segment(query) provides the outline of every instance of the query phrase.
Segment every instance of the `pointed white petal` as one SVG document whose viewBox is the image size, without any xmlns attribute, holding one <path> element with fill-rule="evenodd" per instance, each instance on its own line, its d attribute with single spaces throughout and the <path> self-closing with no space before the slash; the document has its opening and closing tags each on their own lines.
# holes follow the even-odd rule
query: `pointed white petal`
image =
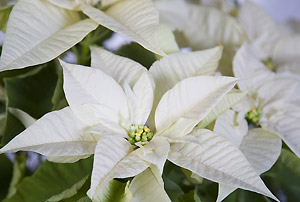
<svg viewBox="0 0 300 202">
<path fill-rule="evenodd" d="M 153 89 L 152 80 L 149 76 L 146 68 L 130 59 L 115 55 L 106 50 L 94 47 L 91 47 L 92 63 L 91 67 L 95 68 L 100 69 L 113 77 L 120 85 L 124 90 L 128 100 L 131 113 L 131 122 L 135 124 L 139 124 L 144 125 L 148 117 L 152 107 L 153 97 Z"/>
<path fill-rule="evenodd" d="M 36 119 L 30 116 L 30 115 L 23 111 L 19 109 L 15 108 L 13 108 L 9 107 L 8 109 L 10 113 L 11 113 L 21 121 L 23 125 L 27 128 L 34 123 L 35 123 Z"/>
<path fill-rule="evenodd" d="M 299 55 L 300 49 L 300 36 L 298 35 L 293 35 L 295 36 L 282 37 L 278 42 L 275 47 L 273 51 L 272 57 L 277 65 L 281 65 L 285 63 L 288 63 L 299 58 L 300 54 Z"/>
<path fill-rule="evenodd" d="M 186 143 L 175 143 L 171 144 L 171 148 L 168 159 L 175 164 L 191 171 L 201 176 L 210 180 L 225 184 L 227 184 L 260 193 L 270 197 L 276 200 L 276 199 L 266 187 L 255 170 L 252 167 L 238 148 L 234 144 L 222 137 L 208 130 L 200 129 L 195 128 L 190 135 L 197 138 L 197 141 Z M 187 138 L 185 137 L 180 139 Z"/>
<path fill-rule="evenodd" d="M 233 143 L 238 147 L 241 145 L 244 136 L 247 134 L 248 130 L 248 124 L 244 117 L 241 117 L 232 110 L 228 110 L 228 111 L 218 117 L 215 123 L 214 130 L 217 134 L 221 135 L 226 138 Z"/>
<path fill-rule="evenodd" d="M 264 9 L 256 5 L 250 1 L 246 1 L 241 7 L 239 11 L 238 19 L 241 24 L 245 30 L 251 40 L 255 41 L 256 45 L 256 47 L 262 49 L 265 53 L 269 54 L 274 47 L 275 43 L 274 43 L 280 36 L 279 30 L 274 20 L 266 13 Z"/>
<path fill-rule="evenodd" d="M 123 178 L 132 177 L 140 173 L 150 165 L 138 157 L 138 152 L 142 152 L 137 150 L 132 152 L 132 147 L 129 142 L 125 139 L 121 137 L 113 136 L 109 136 L 104 136 L 98 141 L 97 146 L 95 152 L 94 163 L 93 167 L 91 183 L 91 187 L 87 194 L 93 200 L 99 200 L 103 195 L 103 190 L 109 181 L 115 178 Z"/>
<path fill-rule="evenodd" d="M 184 80 L 175 85 L 175 87 L 165 93 L 158 105 L 155 114 L 155 122 L 157 130 L 161 132 L 168 128 L 173 124 L 180 118 L 185 118 L 194 120 L 199 123 L 216 105 L 227 92 L 232 89 L 236 82 L 236 78 L 225 77 L 199 76 L 197 77 L 192 77 Z"/>
<path fill-rule="evenodd" d="M 68 103 L 79 119 L 92 125 L 101 122 L 111 122 L 116 125 L 120 124 L 129 119 L 130 115 L 128 109 L 127 99 L 122 89 L 115 80 L 100 70 L 82 66 L 65 63 L 60 61 L 63 67 L 64 79 L 64 89 Z M 95 113 L 99 114 L 97 117 Z"/>
<path fill-rule="evenodd" d="M 237 189 L 238 188 L 228 185 L 219 183 L 219 190 L 217 200 L 216 202 L 220 202 L 224 199 L 231 193 Z"/>
<path fill-rule="evenodd" d="M 165 55 L 159 46 L 158 39 L 159 21 L 159 17 L 158 13 L 151 0 L 122 0 L 108 8 L 105 13 L 98 9 L 85 5 L 81 6 L 82 11 L 88 16 L 100 24 L 126 37 L 135 41 L 141 45 L 145 48 L 159 55 Z"/>
<path fill-rule="evenodd" d="M 165 138 L 157 136 L 158 137 L 154 137 L 149 143 L 142 147 L 141 148 L 143 152 L 143 154 L 139 157 L 150 163 L 156 165 L 159 169 L 161 174 L 162 174 L 164 165 L 166 161 L 170 149 L 170 145 L 169 143 Z"/>
<path fill-rule="evenodd" d="M 191 52 L 183 53 L 178 53 L 172 54 L 157 61 L 152 65 L 149 71 L 153 77 L 156 84 L 155 95 L 156 102 L 160 99 L 164 93 L 174 87 L 176 84 L 184 79 L 195 76 L 206 75 L 214 75 L 218 66 L 218 64 L 222 54 L 222 47 L 216 47 L 211 49 L 200 51 Z"/>
<path fill-rule="evenodd" d="M 251 165 L 257 172 L 259 174 L 263 173 L 271 168 L 278 158 L 281 152 L 281 138 L 274 134 L 261 128 L 255 128 L 250 130 L 249 130 L 248 134 L 244 137 L 240 146 L 240 149 Z M 236 187 L 224 184 L 219 184 L 219 190 L 218 201 L 220 201 L 227 197 L 231 193 L 239 187 Z"/>
<path fill-rule="evenodd" d="M 95 22 L 89 19 L 83 20 L 81 21 L 78 13 L 77 12 L 65 10 L 57 7 L 46 1 L 36 0 L 21 0 L 15 5 L 11 13 L 4 42 L 0 63 L 0 70 L 16 69 L 39 64 L 47 62 L 53 59 L 80 41 L 90 32 L 98 26 Z"/>
<path fill-rule="evenodd" d="M 175 0 L 171 1 L 154 1 L 155 5 L 157 8 L 159 12 L 160 22 L 161 22 L 168 25 L 172 30 L 172 31 L 177 30 L 175 29 L 180 30 L 184 29 L 185 26 L 189 19 L 188 18 L 189 11 L 188 8 L 186 1 L 178 0 Z"/>
<path fill-rule="evenodd" d="M 200 122 L 199 127 L 202 128 L 206 127 L 209 124 L 213 121 L 217 119 L 216 118 L 227 110 L 232 107 L 239 102 L 246 96 L 247 92 L 234 91 L 230 91 L 232 92 L 227 93 L 221 100 L 206 117 Z"/>
<path fill-rule="evenodd" d="M 160 48 L 161 48 L 164 53 L 169 54 L 179 52 L 179 48 L 174 35 L 172 31 L 169 28 L 169 27 L 163 24 L 160 24 L 159 29 L 158 39 Z"/>
<path fill-rule="evenodd" d="M 300 116 L 300 112 L 299 108 L 293 107 L 294 112 L 284 112 L 284 111 L 278 114 L 273 114 L 273 115 L 268 121 L 261 123 L 263 128 L 271 131 L 274 132 L 280 136 L 283 140 L 298 157 L 300 157 L 300 138 L 299 134 L 300 128 L 299 122 Z"/>
<path fill-rule="evenodd" d="M 151 67 L 149 71 L 151 74 L 156 84 L 155 90 L 155 94 L 153 108 L 152 112 L 149 119 L 149 125 L 153 127 L 154 125 L 154 113 L 159 101 L 166 91 L 167 91 L 174 87 L 176 84 L 184 79 L 195 76 L 206 75 L 214 75 L 216 71 L 218 64 L 222 54 L 222 47 L 217 47 L 203 51 L 199 51 L 184 53 L 178 53 L 172 54 L 167 57 L 165 57 L 160 60 L 155 62 Z"/>
<path fill-rule="evenodd" d="M 79 8 L 79 4 L 77 0 L 48 0 L 48 1 L 57 6 L 60 7 L 71 10 L 75 10 Z"/>
<path fill-rule="evenodd" d="M 237 47 L 241 45 L 247 38 L 246 34 L 241 26 L 236 19 L 215 8 L 210 7 L 190 5 L 189 8 L 189 20 L 186 25 L 182 31 L 188 40 L 188 45 L 196 50 L 210 48 L 219 44 L 223 45 L 225 47 Z"/>
<path fill-rule="evenodd" d="M 273 133 L 268 131 L 261 128 L 255 128 L 250 130 L 249 130 L 248 134 L 244 137 L 242 142 L 240 146 L 240 149 L 254 169 L 260 174 L 270 169 L 279 157 L 281 150 L 281 141 L 280 137 Z"/>
<path fill-rule="evenodd" d="M 272 80 L 267 81 L 269 82 L 264 83 L 257 88 L 256 93 L 257 96 L 260 100 L 260 107 L 264 110 L 263 108 L 267 105 L 277 101 L 284 100 L 288 100 L 292 97 L 294 92 L 296 92 L 297 81 L 293 78 L 288 76 L 284 76 L 278 75 Z"/>
<path fill-rule="evenodd" d="M 50 112 L 38 120 L 24 131 L 17 136 L 12 140 L 5 146 L 0 150 L 1 153 L 7 152 L 28 151 L 33 151 L 41 154 L 46 156 L 65 157 L 88 156 L 93 154 L 96 146 L 97 137 L 92 135 L 87 134 L 83 134 L 83 130 L 86 126 L 77 119 L 72 112 L 69 107 L 67 107 L 59 111 Z M 64 158 L 60 159 L 65 162 Z"/>
<path fill-rule="evenodd" d="M 143 172 L 135 177 L 131 183 L 129 187 L 129 188 L 132 193 L 133 197 L 132 202 L 151 202 L 155 201 L 164 202 L 171 202 L 171 201 L 166 193 L 164 189 L 164 183 L 161 176 L 159 169 L 154 166 L 151 166 Z"/>
<path fill-rule="evenodd" d="M 261 84 L 273 79 L 275 77 L 275 73 L 269 70 L 261 61 L 262 60 L 261 56 L 256 53 L 259 51 L 252 46 L 246 43 L 245 42 L 237 52 L 234 58 L 233 63 L 233 70 L 235 77 L 237 77 L 241 79 L 238 83 L 239 89 L 244 90 L 248 90 L 249 88 L 254 91 Z"/>
</svg>

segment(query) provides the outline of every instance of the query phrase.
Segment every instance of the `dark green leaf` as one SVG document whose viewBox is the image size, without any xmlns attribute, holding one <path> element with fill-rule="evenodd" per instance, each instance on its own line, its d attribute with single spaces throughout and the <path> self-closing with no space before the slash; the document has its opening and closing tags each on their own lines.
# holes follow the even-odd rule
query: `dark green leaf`
<svg viewBox="0 0 300 202">
<path fill-rule="evenodd" d="M 66 101 L 65 95 L 63 89 L 63 73 L 61 69 L 59 72 L 59 74 L 57 84 L 55 88 L 53 97 L 52 98 L 52 102 L 53 106 L 52 110 L 59 110 L 67 106 L 68 106 L 67 99 Z"/>
<path fill-rule="evenodd" d="M 13 7 L 14 6 L 10 5 L 8 6 L 1 6 L 0 9 L 0 30 L 5 33 L 6 32 L 7 22 L 9 18 L 10 13 Z"/>
<path fill-rule="evenodd" d="M 13 176 L 10 184 L 9 191 L 7 197 L 10 197 L 15 194 L 17 185 L 22 181 L 25 175 L 26 171 L 26 166 L 27 156 L 24 154 L 26 153 L 18 153 L 14 161 L 13 170 Z"/>
<path fill-rule="evenodd" d="M 12 107 L 20 109 L 26 112 L 33 117 L 37 119 L 39 118 L 51 110 L 53 106 L 51 101 L 57 81 L 56 68 L 54 62 L 42 65 L 24 74 L 14 77 L 6 78 L 4 79 L 5 87 L 8 99 L 8 107 Z"/>
<path fill-rule="evenodd" d="M 13 165 L 9 159 L 4 155 L 6 154 L 1 154 L 0 157 L 0 193 L 0 201 L 4 199 L 7 196 L 8 190 L 12 175 Z"/>
<path fill-rule="evenodd" d="M 19 185 L 17 188 L 17 192 L 10 198 L 3 201 L 4 202 L 22 202 L 26 201 L 35 202 L 40 202 L 45 201 L 55 195 L 62 193 L 64 190 L 69 189 L 75 184 L 81 180 L 89 176 L 92 170 L 92 165 L 93 159 L 89 158 L 87 159 L 81 160 L 75 163 L 69 164 L 61 164 L 53 163 L 46 161 L 39 169 L 39 170 L 30 177 L 26 177 Z"/>
<path fill-rule="evenodd" d="M 156 61 L 155 54 L 145 49 L 140 45 L 134 42 L 132 42 L 132 43 L 124 45 L 117 51 L 115 53 L 118 55 L 129 58 L 141 64 L 148 69 L 149 69 L 152 64 Z"/>
</svg>

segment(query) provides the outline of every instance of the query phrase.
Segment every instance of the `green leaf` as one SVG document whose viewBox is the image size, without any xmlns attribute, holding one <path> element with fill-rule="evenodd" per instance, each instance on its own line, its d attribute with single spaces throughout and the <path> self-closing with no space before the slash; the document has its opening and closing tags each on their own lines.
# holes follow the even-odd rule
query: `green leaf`
<svg viewBox="0 0 300 202">
<path fill-rule="evenodd" d="M 59 110 L 69 105 L 65 97 L 65 95 L 63 89 L 63 74 L 61 69 L 59 72 L 57 84 L 55 88 L 53 96 L 51 101 L 52 101 L 53 106 L 52 110 Z"/>
<path fill-rule="evenodd" d="M 2 201 L 7 195 L 10 182 L 12 175 L 13 165 L 9 159 L 4 155 L 6 154 L 1 154 L 0 157 L 0 193 L 0 201 Z"/>
<path fill-rule="evenodd" d="M 71 188 L 65 190 L 61 193 L 57 195 L 55 195 L 51 197 L 47 200 L 45 201 L 48 202 L 58 202 L 62 200 L 63 199 L 69 198 L 75 196 L 77 193 L 84 185 L 86 183 L 89 176 L 86 176 L 86 177 L 82 179 L 78 182 L 74 184 Z"/>
<path fill-rule="evenodd" d="M 129 58 L 141 64 L 148 69 L 151 67 L 151 66 L 156 60 L 155 54 L 145 49 L 140 45 L 134 42 L 132 42 L 132 43 L 124 45 L 117 51 L 116 50 L 115 54 L 125 57 Z"/>
<path fill-rule="evenodd" d="M 106 187 L 108 187 L 105 189 L 107 189 L 105 194 L 101 201 L 102 202 L 127 202 L 131 201 L 132 197 L 131 192 L 130 192 L 128 187 L 128 183 L 118 181 L 113 179 L 109 183 Z"/>
<path fill-rule="evenodd" d="M 27 158 L 25 154 L 23 153 L 18 153 L 16 157 L 14 162 L 13 169 L 13 176 L 10 184 L 9 191 L 7 196 L 8 198 L 15 194 L 16 193 L 18 184 L 22 181 L 25 175 L 26 171 L 26 164 Z"/>
<path fill-rule="evenodd" d="M 270 189 L 279 199 L 283 201 L 283 199 L 287 201 L 299 201 L 300 183 L 300 174 L 299 170 L 300 160 L 295 154 L 290 151 L 286 149 L 282 149 L 281 155 L 273 167 L 268 172 L 263 174 L 264 180 Z"/>
<path fill-rule="evenodd" d="M 17 135 L 25 129 L 25 128 L 21 122 L 21 121 L 8 111 L 7 110 L 5 122 L 3 127 L 1 131 L 1 141 L 0 146 L 4 146 L 6 144 Z"/>
<path fill-rule="evenodd" d="M 69 164 L 61 164 L 53 163 L 46 161 L 39 169 L 39 170 L 30 177 L 26 177 L 19 185 L 17 188 L 17 192 L 12 197 L 5 200 L 2 202 L 8 202 L 41 201 L 45 201 L 55 195 L 61 194 L 64 191 L 72 188 L 75 184 L 89 176 L 92 170 L 92 157 L 87 159 L 81 160 L 75 163 Z"/>
<path fill-rule="evenodd" d="M 201 202 L 201 201 L 199 197 L 194 190 L 191 191 L 183 195 L 178 198 L 178 202 L 188 202 L 186 201 L 190 202 L 194 202 L 192 201 L 197 202 Z"/>
<path fill-rule="evenodd" d="M 41 65 L 30 71 L 24 74 L 14 77 L 4 78 L 5 87 L 8 99 L 8 107 L 11 107 L 20 109 L 37 119 L 52 109 L 52 105 L 51 101 L 57 81 L 56 68 L 53 62 L 45 65 Z"/>
<path fill-rule="evenodd" d="M 79 189 L 75 195 L 69 198 L 64 199 L 59 202 L 70 202 L 79 201 L 81 200 L 90 202 L 91 201 L 87 195 L 88 194 L 86 194 L 90 187 L 90 183 L 91 179 L 90 176 L 88 179 L 87 177 L 85 184 Z M 85 198 L 87 199 L 84 199 Z"/>
<path fill-rule="evenodd" d="M 6 32 L 7 22 L 9 18 L 10 13 L 13 7 L 14 6 L 10 5 L 8 6 L 1 6 L 0 9 L 0 30 L 5 33 Z"/>
<path fill-rule="evenodd" d="M 87 197 L 84 197 L 77 201 L 78 202 L 92 202 L 90 198 L 86 196 Z"/>
</svg>

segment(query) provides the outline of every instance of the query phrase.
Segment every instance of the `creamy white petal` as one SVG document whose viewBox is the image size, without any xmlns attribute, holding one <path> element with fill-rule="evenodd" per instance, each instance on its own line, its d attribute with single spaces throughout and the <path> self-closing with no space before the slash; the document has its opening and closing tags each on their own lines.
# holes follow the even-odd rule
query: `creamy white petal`
<svg viewBox="0 0 300 202">
<path fill-rule="evenodd" d="M 248 91 L 243 92 L 237 91 L 232 91 L 228 93 L 221 99 L 221 100 L 206 117 L 200 122 L 199 127 L 202 128 L 206 127 L 209 124 L 213 121 L 220 115 L 230 108 L 231 107 L 232 107 L 239 102 L 246 96 L 247 92 Z"/>
<path fill-rule="evenodd" d="M 166 161 L 170 149 L 170 145 L 169 143 L 165 138 L 158 136 L 156 137 L 154 137 L 149 143 L 142 147 L 141 148 L 143 152 L 144 153 L 140 155 L 140 159 L 141 158 L 150 163 L 156 165 L 159 169 L 159 170 L 162 175 L 164 165 Z"/>
<path fill-rule="evenodd" d="M 147 70 L 143 66 L 136 62 L 127 58 L 121 57 L 102 49 L 94 47 L 91 47 L 92 59 L 92 67 L 97 68 L 102 70 L 113 77 L 120 85 L 124 90 L 128 100 L 131 113 L 131 123 L 144 125 L 148 117 L 152 107 L 153 97 L 154 85 L 152 80 L 148 74 Z"/>
<path fill-rule="evenodd" d="M 155 93 L 155 98 L 157 103 L 165 92 L 174 87 L 176 84 L 184 79 L 195 76 L 206 75 L 214 75 L 217 69 L 219 61 L 221 57 L 222 53 L 222 47 L 219 46 L 214 48 L 206 50 L 200 51 L 191 52 L 183 53 L 175 53 L 161 59 L 155 62 L 151 67 L 149 71 L 153 77 L 156 84 Z"/>
<path fill-rule="evenodd" d="M 240 149 L 251 165 L 257 172 L 259 174 L 263 173 L 270 169 L 279 157 L 281 150 L 281 141 L 280 137 L 273 133 L 265 130 L 261 128 L 256 128 L 249 130 L 248 134 L 244 137 L 240 146 Z M 239 187 L 236 187 L 224 184 L 219 184 L 219 193 L 217 201 L 221 201 L 225 198 L 236 189 Z"/>
<path fill-rule="evenodd" d="M 164 183 L 161 176 L 159 169 L 154 166 L 151 166 L 143 172 L 135 177 L 132 181 L 129 187 L 129 188 L 132 193 L 133 197 L 132 202 L 151 202 L 155 201 L 164 202 L 171 202 L 171 201 L 166 193 L 164 189 Z"/>
<path fill-rule="evenodd" d="M 0 150 L 1 153 L 7 152 L 28 151 L 33 151 L 41 154 L 46 156 L 50 156 L 62 157 L 67 156 L 69 157 L 86 156 L 92 155 L 96 146 L 97 141 L 97 137 L 89 134 L 84 134 L 83 131 L 87 126 L 78 120 L 70 109 L 71 108 L 67 107 L 59 111 L 50 112 L 38 120 L 17 136 L 12 140 L 5 146 Z M 64 158 L 60 159 L 65 162 Z"/>
<path fill-rule="evenodd" d="M 131 177 L 138 174 L 147 168 L 149 165 L 138 157 L 138 151 L 134 152 L 131 144 L 125 139 L 121 137 L 113 136 L 104 136 L 98 141 L 95 153 L 93 169 L 92 173 L 91 186 L 87 194 L 93 200 L 100 200 L 103 195 L 103 190 L 109 181 L 114 178 L 118 178 L 120 177 L 124 178 Z"/>
<path fill-rule="evenodd" d="M 250 39 L 254 41 L 256 47 L 263 50 L 266 54 L 267 57 L 270 54 L 274 47 L 276 41 L 280 36 L 280 31 L 277 26 L 274 20 L 268 15 L 264 9 L 251 2 L 247 0 L 241 7 L 239 11 L 238 19 L 241 24 L 247 33 Z"/>
<path fill-rule="evenodd" d="M 161 132 L 168 128 L 178 120 L 178 119 L 183 118 L 191 119 L 200 122 L 216 105 L 226 93 L 232 89 L 236 82 L 236 78 L 226 77 L 200 76 L 185 79 L 174 86 L 171 90 L 167 91 L 160 101 L 157 107 L 155 114 L 155 123 L 157 131 Z"/>
<path fill-rule="evenodd" d="M 57 7 L 46 1 L 36 0 L 20 0 L 14 7 L 10 15 L 3 47 L 0 63 L 0 70 L 18 69 L 47 62 L 58 56 L 83 39 L 86 35 L 97 27 L 97 23 L 89 19 L 81 20 L 78 13 L 73 11 L 70 11 Z"/>
<path fill-rule="evenodd" d="M 277 65 L 282 65 L 282 64 L 291 62 L 291 61 L 299 59 L 300 53 L 300 36 L 298 35 L 291 35 L 293 36 L 283 37 L 279 39 L 281 40 L 278 40 L 272 54 L 272 58 Z"/>
<path fill-rule="evenodd" d="M 189 46 L 196 50 L 210 48 L 219 44 L 223 45 L 225 47 L 233 47 L 240 46 L 247 38 L 247 37 L 243 29 L 237 21 L 237 20 L 221 11 L 215 8 L 202 6 L 190 5 L 189 8 L 189 20 L 183 30 L 183 32 L 186 37 Z"/>
<path fill-rule="evenodd" d="M 117 163 L 123 159 L 130 151 L 131 153 L 132 148 L 129 142 L 125 139 L 121 137 L 103 136 L 98 142 L 95 151 L 94 161 L 91 182 L 91 187 L 87 194 L 93 200 L 97 200 L 94 198 L 104 185 L 114 178 L 110 173 L 113 172 L 113 169 L 117 169 L 116 167 Z"/>
<path fill-rule="evenodd" d="M 236 54 L 233 61 L 233 70 L 235 77 L 237 77 L 241 79 L 238 83 L 239 89 L 243 90 L 247 90 L 250 89 L 254 91 L 260 84 L 265 83 L 271 80 L 275 77 L 275 73 L 269 70 L 261 61 L 263 58 L 258 54 L 258 50 L 256 49 L 252 46 L 246 43 L 244 43 L 239 49 Z"/>
<path fill-rule="evenodd" d="M 221 135 L 226 138 L 233 143 L 238 147 L 241 145 L 244 136 L 247 134 L 248 130 L 248 124 L 244 117 L 240 117 L 235 111 L 231 110 L 229 110 L 224 113 L 218 117 L 215 123 L 214 130 L 217 134 Z"/>
<path fill-rule="evenodd" d="M 123 122 L 127 124 L 126 120 L 130 120 L 130 116 L 128 106 L 127 99 L 123 90 L 114 79 L 103 72 L 101 70 L 87 67 L 65 63 L 60 61 L 63 67 L 64 79 L 64 89 L 67 100 L 70 106 L 75 113 L 81 120 L 85 121 L 89 124 L 95 124 L 99 122 L 111 122 L 117 125 L 122 125 Z M 96 109 L 101 107 L 101 111 Z M 98 117 L 94 114 L 98 112 Z"/>
<path fill-rule="evenodd" d="M 240 149 L 254 169 L 260 174 L 270 169 L 279 157 L 281 150 L 281 141 L 280 137 L 273 133 L 269 131 L 265 130 L 261 128 L 256 128 L 249 130 L 248 134 L 244 137 L 242 142 L 240 146 Z"/>
<path fill-rule="evenodd" d="M 264 83 L 258 87 L 255 93 L 256 95 L 260 100 L 260 107 L 263 108 L 267 105 L 272 103 L 273 102 L 281 100 L 288 100 L 292 97 L 294 92 L 296 92 L 297 82 L 294 78 L 286 76 L 277 75 L 273 80 L 269 80 L 268 82 Z"/>
<path fill-rule="evenodd" d="M 238 148 L 234 144 L 222 137 L 208 130 L 200 129 L 195 128 L 190 135 L 196 137 L 198 141 L 191 143 L 175 143 L 171 144 L 171 149 L 168 159 L 175 164 L 191 171 L 203 177 L 216 182 L 238 187 L 260 193 L 270 197 L 276 200 L 276 199 L 263 183 L 258 174 L 252 167 Z M 181 139 L 187 138 L 185 137 Z"/>
<path fill-rule="evenodd" d="M 237 189 L 236 187 L 224 184 L 219 183 L 219 187 L 218 196 L 216 202 L 220 202 L 225 199 L 228 195 Z"/>
<path fill-rule="evenodd" d="M 160 23 L 159 30 L 158 39 L 159 45 L 163 52 L 167 54 L 169 54 L 179 52 L 179 48 L 174 35 L 172 31 L 171 31 L 167 25 L 161 24 Z"/>
<path fill-rule="evenodd" d="M 273 115 L 269 120 L 262 123 L 262 127 L 275 133 L 280 136 L 283 140 L 298 157 L 300 157 L 300 138 L 299 134 L 300 128 L 299 122 L 300 116 L 300 109 L 295 107 L 293 107 L 291 112 L 284 111 L 277 114 L 273 114 Z"/>
<path fill-rule="evenodd" d="M 198 51 L 185 53 L 178 53 L 172 54 L 157 61 L 152 65 L 149 71 L 153 78 L 156 84 L 155 91 L 153 109 L 148 121 L 150 126 L 154 128 L 154 113 L 159 101 L 166 91 L 167 91 L 174 87 L 176 84 L 184 79 L 195 76 L 206 75 L 214 75 L 218 66 L 218 64 L 222 54 L 222 49 L 220 46 L 214 48 L 202 51 Z"/>
<path fill-rule="evenodd" d="M 145 48 L 159 55 L 166 55 L 160 48 L 158 41 L 159 19 L 158 13 L 151 0 L 122 0 L 108 8 L 105 13 L 98 9 L 85 5 L 81 6 L 82 11 L 88 16 L 100 24 L 126 37 L 135 41 L 141 45 Z"/>
</svg>

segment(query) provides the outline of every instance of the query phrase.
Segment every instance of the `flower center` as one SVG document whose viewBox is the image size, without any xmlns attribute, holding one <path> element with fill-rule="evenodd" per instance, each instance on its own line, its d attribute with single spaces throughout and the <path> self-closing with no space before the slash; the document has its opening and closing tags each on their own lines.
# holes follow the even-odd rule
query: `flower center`
<svg viewBox="0 0 300 202">
<path fill-rule="evenodd" d="M 126 139 L 133 145 L 137 142 L 145 142 L 150 141 L 153 137 L 154 134 L 153 134 L 147 126 L 141 125 L 132 125 L 128 134 L 129 137 Z"/>
<path fill-rule="evenodd" d="M 264 59 L 260 61 L 271 71 L 275 72 L 275 68 L 272 62 L 272 59 L 270 58 L 266 58 L 268 59 Z"/>
<path fill-rule="evenodd" d="M 261 115 L 261 110 L 258 108 L 252 108 L 250 111 L 245 114 L 245 117 L 249 124 L 251 123 L 252 124 L 257 125 L 260 119 L 262 114 Z"/>
</svg>

